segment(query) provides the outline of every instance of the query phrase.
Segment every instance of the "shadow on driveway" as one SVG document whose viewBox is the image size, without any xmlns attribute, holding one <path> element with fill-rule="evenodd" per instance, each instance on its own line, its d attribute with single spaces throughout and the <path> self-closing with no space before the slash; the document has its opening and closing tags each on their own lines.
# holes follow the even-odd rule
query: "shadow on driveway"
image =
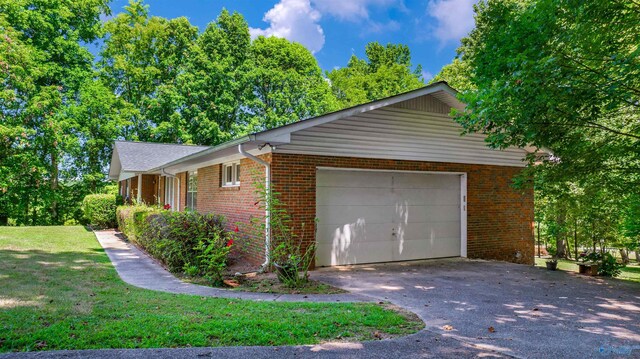
<svg viewBox="0 0 640 359">
<path fill-rule="evenodd" d="M 476 347 L 515 356 L 532 358 L 551 357 L 583 358 L 621 355 L 640 358 L 640 285 L 618 280 L 587 277 L 571 273 L 502 262 L 456 259 L 447 259 L 395 264 L 343 267 L 321 269 L 313 273 L 313 277 L 352 292 L 390 301 L 416 313 L 425 321 L 427 331 L 441 334 L 447 338 L 454 338 Z"/>
</svg>

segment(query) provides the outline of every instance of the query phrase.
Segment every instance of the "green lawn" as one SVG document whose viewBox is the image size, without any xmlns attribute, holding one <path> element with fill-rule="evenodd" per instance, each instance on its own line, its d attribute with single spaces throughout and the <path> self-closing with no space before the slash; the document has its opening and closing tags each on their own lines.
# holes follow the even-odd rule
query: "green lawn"
<svg viewBox="0 0 640 359">
<path fill-rule="evenodd" d="M 221 299 L 163 293 L 136 288 L 122 282 L 92 233 L 80 227 L 0 227 L 0 348 L 0 352 L 34 350 L 104 348 L 133 348 L 209 346 L 313 344 L 339 338 L 354 340 L 374 339 L 374 331 L 390 335 L 412 334 L 424 325 L 415 319 L 375 304 L 317 303 L 276 303 Z"/>
<path fill-rule="evenodd" d="M 640 283 L 640 267 L 637 263 L 633 263 L 621 269 L 621 275 L 615 278 L 619 279 L 626 280 Z M 558 262 L 558 269 L 568 271 L 578 272 L 578 268 L 577 264 L 573 261 L 560 259 Z M 535 257 L 536 266 L 545 267 L 546 258 L 539 258 Z"/>
</svg>

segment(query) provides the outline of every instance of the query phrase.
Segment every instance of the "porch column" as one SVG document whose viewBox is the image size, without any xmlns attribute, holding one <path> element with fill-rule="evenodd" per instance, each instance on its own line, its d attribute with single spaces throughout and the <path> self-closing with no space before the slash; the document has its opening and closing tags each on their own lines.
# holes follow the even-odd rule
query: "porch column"
<svg viewBox="0 0 640 359">
<path fill-rule="evenodd" d="M 142 174 L 138 174 L 137 191 L 137 202 L 140 203 L 141 203 L 142 181 Z"/>
</svg>

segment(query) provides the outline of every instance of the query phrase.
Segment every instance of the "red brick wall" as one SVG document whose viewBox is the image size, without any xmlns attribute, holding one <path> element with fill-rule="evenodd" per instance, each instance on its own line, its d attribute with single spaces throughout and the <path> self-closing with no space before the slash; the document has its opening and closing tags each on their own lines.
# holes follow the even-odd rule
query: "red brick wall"
<svg viewBox="0 0 640 359">
<path fill-rule="evenodd" d="M 273 191 L 280 193 L 280 200 L 287 205 L 288 210 L 298 228 L 304 222 L 310 241 L 314 233 L 312 229 L 315 224 L 316 166 L 370 169 L 467 172 L 467 245 L 468 257 L 473 258 L 494 259 L 531 264 L 534 260 L 533 214 L 533 189 L 523 191 L 514 189 L 510 186 L 512 177 L 520 172 L 521 168 L 515 167 L 410 161 L 340 157 L 314 156 L 276 153 L 271 155 Z M 521 258 L 516 258 L 516 252 L 520 252 Z"/>
<path fill-rule="evenodd" d="M 234 187 L 221 187 L 221 176 L 222 164 L 215 165 L 198 169 L 198 181 L 197 208 L 199 212 L 220 214 L 225 216 L 229 230 L 233 230 L 237 225 L 242 231 L 240 244 L 241 250 L 245 253 L 244 257 L 253 264 L 261 264 L 264 259 L 264 252 L 265 240 L 264 236 L 256 237 L 248 235 L 251 218 L 264 218 L 264 212 L 257 203 L 256 189 L 254 183 L 258 179 L 262 184 L 265 178 L 264 166 L 249 159 L 241 159 L 240 164 L 240 186 Z M 270 154 L 259 156 L 266 161 L 270 161 Z"/>
</svg>

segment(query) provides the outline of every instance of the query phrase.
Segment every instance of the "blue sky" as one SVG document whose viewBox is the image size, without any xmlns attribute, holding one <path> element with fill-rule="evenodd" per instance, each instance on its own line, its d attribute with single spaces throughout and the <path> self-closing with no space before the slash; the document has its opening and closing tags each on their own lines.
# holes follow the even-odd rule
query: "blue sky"
<svg viewBox="0 0 640 359">
<path fill-rule="evenodd" d="M 243 14 L 251 29 L 251 35 L 277 36 L 301 43 L 314 53 L 321 68 L 325 70 L 345 66 L 351 54 L 364 57 L 364 47 L 368 42 L 375 41 L 385 44 L 390 42 L 407 44 L 411 48 L 413 64 L 421 64 L 426 79 L 439 71 L 441 67 L 452 60 L 460 39 L 474 26 L 472 5 L 476 0 L 248 0 L 146 0 L 151 14 L 168 18 L 185 16 L 202 31 L 210 21 L 214 20 L 223 8 Z M 113 15 L 121 12 L 129 0 L 114 0 L 111 4 Z"/>
</svg>

